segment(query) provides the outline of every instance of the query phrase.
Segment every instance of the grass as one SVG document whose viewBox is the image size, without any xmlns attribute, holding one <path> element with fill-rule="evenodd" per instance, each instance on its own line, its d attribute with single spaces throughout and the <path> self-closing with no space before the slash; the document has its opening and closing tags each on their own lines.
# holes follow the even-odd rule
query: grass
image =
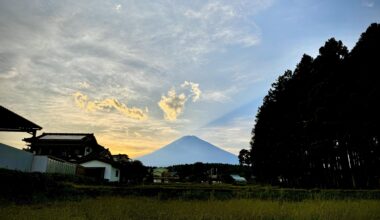
<svg viewBox="0 0 380 220">
<path fill-rule="evenodd" d="M 12 205 L 0 207 L 0 215 L 1 219 L 53 219 L 57 220 L 62 219 L 137 219 L 141 220 L 146 219 L 181 219 L 185 220 L 210 219 L 297 219 L 343 219 L 347 220 L 354 219 L 380 219 L 380 200 L 307 200 L 300 202 L 265 200 L 232 199 L 228 200 L 190 200 L 192 201 L 169 199 L 171 200 L 160 200 L 155 198 L 139 197 L 98 197 L 96 198 L 67 202 L 62 201 L 49 203 L 28 205 Z"/>
</svg>

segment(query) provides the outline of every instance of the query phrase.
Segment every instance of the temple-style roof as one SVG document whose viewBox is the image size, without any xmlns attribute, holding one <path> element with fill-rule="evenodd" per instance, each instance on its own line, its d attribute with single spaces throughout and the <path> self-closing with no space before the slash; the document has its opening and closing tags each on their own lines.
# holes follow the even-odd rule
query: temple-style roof
<svg viewBox="0 0 380 220">
<path fill-rule="evenodd" d="M 38 140 L 43 140 L 50 141 L 48 140 L 55 141 L 59 141 L 57 140 L 66 141 L 82 141 L 90 139 L 94 139 L 96 140 L 93 134 L 91 133 L 43 133 L 35 138 Z"/>
<path fill-rule="evenodd" d="M 43 133 L 40 135 L 35 137 L 22 139 L 26 142 L 34 144 L 43 144 L 54 145 L 67 143 L 68 144 L 73 144 L 92 143 L 94 147 L 95 146 L 99 146 L 100 148 L 104 148 L 104 147 L 98 144 L 96 139 L 93 133 Z"/>
<path fill-rule="evenodd" d="M 35 133 L 37 130 L 41 130 L 43 128 L 38 125 L 26 119 L 21 116 L 2 106 L 0 106 L 0 113 L 1 117 L 0 124 L 0 131 L 4 131 L 23 132 L 31 132 Z"/>
</svg>

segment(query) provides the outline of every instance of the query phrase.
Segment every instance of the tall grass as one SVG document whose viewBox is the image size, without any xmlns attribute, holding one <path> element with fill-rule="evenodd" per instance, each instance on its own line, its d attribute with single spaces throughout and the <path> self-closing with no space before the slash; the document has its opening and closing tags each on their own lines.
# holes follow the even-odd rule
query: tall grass
<svg viewBox="0 0 380 220">
<path fill-rule="evenodd" d="M 161 200 L 153 198 L 141 197 L 97 197 L 99 198 L 87 199 L 80 201 L 44 203 L 43 205 L 12 205 L 4 207 L 0 207 L 0 219 L 52 219 L 56 220 L 63 219 L 136 219 L 140 220 L 147 219 L 181 219 L 185 220 L 210 219 L 280 219 L 343 219 L 347 220 L 354 219 L 380 219 L 380 201 L 376 200 L 307 200 L 300 202 L 261 200 L 235 199 L 227 200 L 193 200 L 189 201 L 179 200 Z"/>
</svg>

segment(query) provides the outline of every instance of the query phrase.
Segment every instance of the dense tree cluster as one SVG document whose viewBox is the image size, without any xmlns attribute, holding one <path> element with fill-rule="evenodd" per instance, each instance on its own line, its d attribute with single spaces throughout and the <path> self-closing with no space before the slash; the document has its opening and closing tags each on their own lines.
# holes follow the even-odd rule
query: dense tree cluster
<svg viewBox="0 0 380 220">
<path fill-rule="evenodd" d="M 204 163 L 199 162 L 192 164 L 179 165 L 169 166 L 168 168 L 170 172 L 176 172 L 179 177 L 179 181 L 184 182 L 202 182 L 212 180 L 209 175 L 213 175 L 217 176 L 217 180 L 224 182 L 232 182 L 230 175 L 233 174 L 237 174 L 242 176 L 249 180 L 250 178 L 250 171 L 248 167 L 244 167 L 237 165 L 224 164 L 210 163 Z"/>
<path fill-rule="evenodd" d="M 257 114 L 255 127 L 252 132 L 250 156 L 254 175 L 261 181 L 273 184 L 281 184 L 294 187 L 328 187 L 351 188 L 365 188 L 379 186 L 380 176 L 380 38 L 380 24 L 372 24 L 361 36 L 354 48 L 349 52 L 342 42 L 331 38 L 319 50 L 319 54 L 315 59 L 308 55 L 304 55 L 294 71 L 287 70 L 272 86 Z"/>
</svg>

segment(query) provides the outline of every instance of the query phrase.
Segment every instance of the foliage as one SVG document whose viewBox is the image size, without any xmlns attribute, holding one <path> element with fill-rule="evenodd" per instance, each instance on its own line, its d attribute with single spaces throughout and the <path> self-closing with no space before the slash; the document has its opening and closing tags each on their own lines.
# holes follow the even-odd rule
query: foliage
<svg viewBox="0 0 380 220">
<path fill-rule="evenodd" d="M 245 149 L 243 149 L 239 152 L 238 159 L 239 157 L 239 162 L 241 166 L 250 166 L 251 164 L 251 158 L 250 151 Z"/>
<path fill-rule="evenodd" d="M 148 168 L 143 165 L 139 160 L 126 160 L 122 161 L 118 161 L 118 162 L 120 169 L 121 174 L 120 179 L 121 183 L 137 184 L 142 183 L 144 179 L 148 174 Z"/>
<path fill-rule="evenodd" d="M 238 165 L 223 164 L 209 163 L 204 163 L 198 162 L 193 164 L 177 165 L 172 166 L 168 167 L 169 170 L 178 174 L 181 182 L 195 182 L 210 181 L 210 175 L 213 174 L 218 176 L 218 180 L 230 182 L 229 179 L 229 175 L 233 174 L 237 174 L 246 177 L 248 180 L 250 176 L 250 170 L 246 167 L 242 167 Z"/>
<path fill-rule="evenodd" d="M 314 59 L 308 55 L 304 55 L 294 71 L 287 70 L 272 86 L 259 109 L 251 143 L 251 156 L 253 171 L 258 180 L 267 183 L 295 187 L 369 188 L 374 187 L 379 187 L 380 179 L 380 106 L 378 102 L 380 98 L 380 24 L 372 24 L 362 36 L 350 53 L 342 42 L 330 38 L 319 51 L 319 55 Z"/>
</svg>

